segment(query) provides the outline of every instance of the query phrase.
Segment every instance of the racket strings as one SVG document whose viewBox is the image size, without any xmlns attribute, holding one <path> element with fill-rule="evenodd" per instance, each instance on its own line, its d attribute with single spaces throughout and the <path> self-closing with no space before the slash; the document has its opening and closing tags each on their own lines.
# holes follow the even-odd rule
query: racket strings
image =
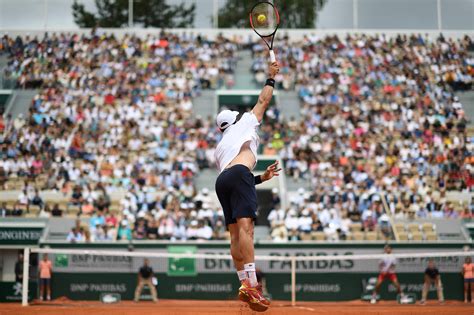
<svg viewBox="0 0 474 315">
<path fill-rule="evenodd" d="M 279 19 L 278 13 L 277 13 L 275 8 L 269 3 L 263 3 L 256 5 L 253 9 L 251 13 L 251 20 L 252 26 L 257 33 L 261 36 L 266 37 L 272 36 L 278 27 Z"/>
</svg>

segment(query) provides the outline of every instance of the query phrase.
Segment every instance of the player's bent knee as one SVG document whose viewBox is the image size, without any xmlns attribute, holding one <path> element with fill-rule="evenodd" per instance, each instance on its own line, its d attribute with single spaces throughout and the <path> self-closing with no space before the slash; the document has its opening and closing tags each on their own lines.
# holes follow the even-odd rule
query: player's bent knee
<svg viewBox="0 0 474 315">
<path fill-rule="evenodd" d="M 254 232 L 254 228 L 252 219 L 250 218 L 242 218 L 238 219 L 240 233 L 244 233 L 245 234 L 253 237 Z"/>
<path fill-rule="evenodd" d="M 241 229 L 241 233 L 242 232 L 249 237 L 253 238 L 254 234 L 254 230 L 253 227 L 244 227 Z"/>
</svg>

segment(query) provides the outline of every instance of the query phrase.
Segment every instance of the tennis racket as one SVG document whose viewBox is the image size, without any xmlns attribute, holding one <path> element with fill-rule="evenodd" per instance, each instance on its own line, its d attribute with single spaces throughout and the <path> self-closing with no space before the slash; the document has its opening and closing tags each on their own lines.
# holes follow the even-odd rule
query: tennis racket
<svg viewBox="0 0 474 315">
<path fill-rule="evenodd" d="M 250 12 L 250 24 L 253 30 L 261 37 L 268 47 L 270 51 L 270 59 L 272 63 L 276 62 L 275 55 L 273 49 L 273 44 L 274 38 L 280 24 L 280 17 L 277 9 L 272 3 L 264 1 L 265 2 L 260 2 L 255 5 Z"/>
</svg>

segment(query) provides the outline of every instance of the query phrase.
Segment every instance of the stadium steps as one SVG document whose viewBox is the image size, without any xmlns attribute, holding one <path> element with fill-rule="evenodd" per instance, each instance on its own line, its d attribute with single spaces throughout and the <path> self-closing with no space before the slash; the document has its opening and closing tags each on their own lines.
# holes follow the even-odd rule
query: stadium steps
<svg viewBox="0 0 474 315">
<path fill-rule="evenodd" d="M 217 170 L 212 168 L 213 169 L 205 169 L 201 170 L 195 180 L 196 189 L 200 190 L 204 188 L 208 188 L 211 192 L 215 190 L 215 182 L 217 178 L 218 174 Z"/>
<path fill-rule="evenodd" d="M 7 105 L 6 114 L 11 114 L 13 118 L 17 117 L 21 114 L 27 115 L 31 102 L 34 97 L 38 92 L 38 90 L 17 90 L 19 89 L 13 91 L 13 95 L 11 96 Z"/>
<path fill-rule="evenodd" d="M 69 218 L 59 218 L 51 217 L 50 219 L 49 217 L 48 232 L 46 238 L 48 241 L 55 240 L 64 240 L 66 239 L 68 234 L 74 226 L 75 224 L 75 219 Z"/>
<path fill-rule="evenodd" d="M 215 96 L 215 91 L 209 90 L 203 90 L 200 96 L 194 98 L 193 101 L 193 110 L 195 115 L 197 115 L 201 116 L 205 118 L 209 116 L 214 116 L 216 111 Z"/>
<path fill-rule="evenodd" d="M 8 59 L 7 55 L 3 54 L 4 55 L 0 55 L 0 69 L 4 70 L 2 69 L 7 65 L 8 61 Z"/>
<path fill-rule="evenodd" d="M 474 91 L 467 91 L 463 92 L 457 92 L 455 95 L 459 97 L 460 101 L 463 105 L 467 118 L 469 121 L 468 128 L 468 132 L 469 132 L 471 136 L 474 136 L 474 130 L 473 132 L 474 126 Z M 471 131 L 469 131 L 470 128 Z"/>
<path fill-rule="evenodd" d="M 300 188 L 303 188 L 308 191 L 309 190 L 311 190 L 311 184 L 310 180 L 306 179 L 301 179 L 295 180 L 289 176 L 286 176 L 286 188 L 288 192 L 292 191 L 296 191 Z"/>
<path fill-rule="evenodd" d="M 279 102 L 278 107 L 282 115 L 286 119 L 294 118 L 299 121 L 301 116 L 300 113 L 300 104 L 297 92 L 293 91 L 279 91 Z"/>
<path fill-rule="evenodd" d="M 7 65 L 8 61 L 7 55 L 0 55 L 0 89 L 3 89 L 7 87 L 4 87 L 3 77 L 4 69 Z"/>
<path fill-rule="evenodd" d="M 234 89 L 242 89 L 246 90 L 259 89 L 262 87 L 256 84 L 255 79 L 254 81 L 254 76 L 251 70 L 252 64 L 252 58 L 250 50 L 241 50 L 238 54 L 239 61 L 238 59 L 235 75 L 235 82 Z"/>
</svg>

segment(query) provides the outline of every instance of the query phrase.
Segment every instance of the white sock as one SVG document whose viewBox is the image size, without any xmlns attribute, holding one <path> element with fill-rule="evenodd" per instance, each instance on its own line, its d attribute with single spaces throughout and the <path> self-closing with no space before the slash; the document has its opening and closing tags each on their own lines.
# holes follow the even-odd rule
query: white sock
<svg viewBox="0 0 474 315">
<path fill-rule="evenodd" d="M 240 281 L 242 282 L 243 281 L 247 279 L 247 275 L 245 271 L 246 270 L 238 270 L 237 272 L 239 280 Z"/>
<path fill-rule="evenodd" d="M 247 263 L 249 264 L 244 264 L 244 268 L 251 287 L 256 287 L 258 284 L 256 273 L 255 263 Z"/>
</svg>

